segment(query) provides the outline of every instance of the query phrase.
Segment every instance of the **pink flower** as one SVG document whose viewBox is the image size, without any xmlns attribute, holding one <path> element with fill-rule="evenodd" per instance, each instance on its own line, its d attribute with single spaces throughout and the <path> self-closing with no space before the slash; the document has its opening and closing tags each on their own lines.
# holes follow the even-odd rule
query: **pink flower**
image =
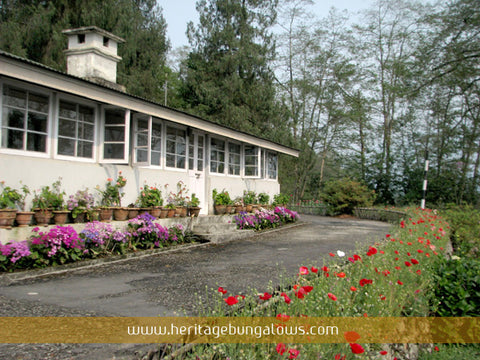
<svg viewBox="0 0 480 360">
<path fill-rule="evenodd" d="M 298 351 L 300 350 L 294 349 L 289 349 L 288 352 L 290 354 L 288 358 L 289 359 L 296 359 L 298 356 L 300 352 Z"/>
<path fill-rule="evenodd" d="M 304 266 L 301 266 L 299 270 L 300 275 L 307 275 L 309 272 L 308 268 Z"/>
<path fill-rule="evenodd" d="M 276 351 L 279 355 L 283 355 L 285 353 L 286 349 L 286 347 L 284 343 L 278 343 L 276 347 Z"/>
</svg>

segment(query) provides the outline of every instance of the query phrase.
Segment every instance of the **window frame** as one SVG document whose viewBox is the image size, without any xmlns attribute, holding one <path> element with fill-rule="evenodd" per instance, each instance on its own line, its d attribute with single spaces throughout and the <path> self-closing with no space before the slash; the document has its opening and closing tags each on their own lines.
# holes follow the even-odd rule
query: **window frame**
<svg viewBox="0 0 480 360">
<path fill-rule="evenodd" d="M 55 93 L 45 88 L 38 86 L 29 84 L 24 82 L 0 78 L 0 153 L 4 154 L 19 155 L 42 158 L 51 158 L 52 144 L 51 146 L 53 121 L 54 116 L 53 115 L 55 100 Z M 16 88 L 23 91 L 36 93 L 48 97 L 48 103 L 47 122 L 46 126 L 45 152 L 33 151 L 22 149 L 15 149 L 6 147 L 2 147 L 3 129 L 3 109 L 4 105 L 3 100 L 3 91 L 5 86 Z M 20 130 L 23 132 L 28 131 L 24 129 Z"/>
<path fill-rule="evenodd" d="M 137 113 L 132 116 L 132 122 L 133 126 L 132 133 L 132 148 L 131 152 L 132 160 L 132 165 L 135 166 L 149 167 L 159 169 L 164 167 L 164 154 L 165 148 L 164 144 L 165 134 L 165 129 L 164 122 L 162 119 L 142 113 Z M 159 164 L 152 164 L 152 152 L 159 152 L 152 150 L 153 127 L 154 123 L 160 125 L 161 129 L 160 144 L 160 160 Z M 137 135 L 139 134 L 138 127 L 138 122 L 141 120 L 147 121 L 147 129 L 145 132 L 147 136 L 147 144 L 139 146 L 138 143 L 138 139 Z M 147 152 L 147 161 L 137 161 L 137 149 L 141 148 L 145 148 Z"/>
<path fill-rule="evenodd" d="M 219 137 L 214 136 L 210 136 L 209 139 L 210 139 L 208 143 L 209 145 L 208 149 L 209 157 L 208 155 L 209 173 L 212 175 L 221 176 L 225 176 L 228 174 L 227 169 L 228 165 L 227 152 L 228 146 L 228 142 L 226 139 Z M 223 156 L 224 157 L 223 164 L 223 172 L 217 172 L 212 171 L 212 161 L 216 162 L 217 163 L 223 163 L 217 160 L 212 160 L 212 141 L 215 141 L 214 140 L 218 141 L 222 141 L 224 143 Z"/>
<path fill-rule="evenodd" d="M 243 159 L 242 166 L 243 164 L 243 178 L 260 179 L 261 177 L 261 157 L 260 159 L 261 154 L 260 147 L 256 145 L 250 144 L 244 144 L 243 147 L 242 151 Z M 247 165 L 246 162 L 247 155 L 246 154 L 247 147 L 251 147 L 250 146 L 256 149 L 256 155 L 252 155 L 256 157 L 256 164 L 257 174 L 255 175 L 247 175 L 247 167 L 254 167 L 251 165 Z"/>
<path fill-rule="evenodd" d="M 188 145 L 189 147 L 187 132 L 187 127 L 183 126 L 172 123 L 165 123 L 163 128 L 164 140 L 163 139 L 164 149 L 165 149 L 163 153 L 164 161 L 164 169 L 171 171 L 188 171 Z M 168 143 L 167 145 L 168 137 L 168 130 L 169 128 L 182 131 L 184 132 L 185 147 L 184 162 L 184 168 L 168 166 L 167 161 L 167 155 L 172 155 L 168 150 Z M 178 155 L 176 151 L 177 149 L 177 143 L 175 140 L 175 154 L 174 152 L 175 158 L 175 163 L 176 165 L 178 160 L 177 157 Z"/>
<path fill-rule="evenodd" d="M 55 104 L 55 114 L 54 119 L 56 120 L 55 124 L 54 135 L 55 139 L 54 144 L 53 155 L 54 159 L 61 159 L 73 161 L 96 163 L 98 155 L 98 141 L 99 107 L 97 103 L 85 100 L 77 97 L 61 93 L 63 94 L 58 95 Z M 60 135 L 59 136 L 60 116 L 60 103 L 62 100 L 68 102 L 75 103 L 77 107 L 81 105 L 93 108 L 94 113 L 93 114 L 94 119 L 93 122 L 93 148 L 92 157 L 88 158 L 61 154 L 58 153 L 58 146 Z M 77 145 L 78 139 L 78 133 L 75 140 Z M 76 121 L 77 124 L 78 119 Z"/>
<path fill-rule="evenodd" d="M 279 164 L 278 157 L 278 153 L 270 151 L 266 150 L 268 151 L 265 151 L 265 179 L 267 180 L 274 181 L 278 181 L 278 169 L 279 171 L 278 164 Z M 274 156 L 276 159 L 275 178 L 270 177 L 269 164 L 269 158 L 270 156 Z"/>
<path fill-rule="evenodd" d="M 242 173 L 243 169 L 242 167 L 243 155 L 243 148 L 242 144 L 234 141 L 229 141 L 227 142 L 226 151 L 227 152 L 226 159 L 226 164 L 227 170 L 226 172 L 228 176 L 235 177 L 242 177 Z M 231 174 L 230 171 L 230 144 L 234 145 L 239 146 L 239 154 L 238 152 L 239 158 L 239 164 L 238 162 L 239 170 L 239 174 Z"/>
<path fill-rule="evenodd" d="M 130 142 L 131 132 L 130 134 L 131 113 L 130 109 L 124 108 L 118 106 L 110 105 L 101 105 L 101 124 L 100 128 L 101 134 L 101 158 L 99 163 L 118 164 L 128 164 L 129 160 L 130 148 Z M 124 127 L 124 141 L 105 141 L 106 119 L 105 115 L 106 111 L 114 109 L 118 109 L 124 111 L 124 120 L 125 120 L 123 125 L 109 125 L 112 127 Z M 124 144 L 124 151 L 123 158 L 105 158 L 105 146 L 108 144 Z"/>
</svg>

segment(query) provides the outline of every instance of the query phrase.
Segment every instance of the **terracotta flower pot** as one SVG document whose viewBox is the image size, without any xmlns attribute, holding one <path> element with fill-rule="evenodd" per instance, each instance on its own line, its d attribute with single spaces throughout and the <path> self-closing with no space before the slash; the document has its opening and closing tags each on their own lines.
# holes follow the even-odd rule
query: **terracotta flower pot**
<svg viewBox="0 0 480 360">
<path fill-rule="evenodd" d="M 16 216 L 16 212 L 18 212 L 14 209 L 0 209 L 0 228 L 10 228 L 13 226 Z"/>
<path fill-rule="evenodd" d="M 114 208 L 113 212 L 114 218 L 117 221 L 124 221 L 128 219 L 128 209 L 126 208 Z"/>
<path fill-rule="evenodd" d="M 167 217 L 168 213 L 168 209 L 164 208 L 161 208 L 161 210 L 159 218 L 161 218 L 162 219 Z"/>
<path fill-rule="evenodd" d="M 16 213 L 16 223 L 18 227 L 25 227 L 30 225 L 32 221 L 34 213 L 34 212 L 21 211 Z"/>
<path fill-rule="evenodd" d="M 86 211 L 85 211 L 78 213 L 76 217 L 73 220 L 74 223 L 84 223 L 86 218 Z"/>
<path fill-rule="evenodd" d="M 226 205 L 215 205 L 215 211 L 217 215 L 224 215 L 226 212 Z"/>
<path fill-rule="evenodd" d="M 156 218 L 159 218 L 161 213 L 161 208 L 159 207 L 154 207 L 150 208 L 148 212 L 149 212 L 149 214 Z"/>
<path fill-rule="evenodd" d="M 139 214 L 139 208 L 129 208 L 128 211 L 128 218 L 131 219 L 132 219 L 138 216 Z"/>
<path fill-rule="evenodd" d="M 176 213 L 176 209 L 168 209 L 167 216 L 168 218 L 172 218 L 174 217 Z"/>
<path fill-rule="evenodd" d="M 55 224 L 57 225 L 61 225 L 66 224 L 70 211 L 62 210 L 56 210 L 54 211 L 53 212 L 53 219 Z"/>
<path fill-rule="evenodd" d="M 37 225 L 42 226 L 47 226 L 50 222 L 53 216 L 53 214 L 52 210 L 46 209 L 35 209 L 34 212 L 35 222 L 36 220 Z"/>
<path fill-rule="evenodd" d="M 198 217 L 201 209 L 200 207 L 190 207 L 189 210 L 189 216 Z"/>
<path fill-rule="evenodd" d="M 109 208 L 102 208 L 104 209 L 100 209 L 100 211 L 99 215 L 100 221 L 107 222 L 111 221 L 112 219 L 113 213 L 113 209 Z"/>
</svg>

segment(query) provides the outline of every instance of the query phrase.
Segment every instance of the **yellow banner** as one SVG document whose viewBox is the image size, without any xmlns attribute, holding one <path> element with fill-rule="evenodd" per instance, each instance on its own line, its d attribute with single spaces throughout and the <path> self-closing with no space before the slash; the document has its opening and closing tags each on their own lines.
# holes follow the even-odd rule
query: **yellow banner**
<svg viewBox="0 0 480 360">
<path fill-rule="evenodd" d="M 339 317 L 324 318 L 290 317 L 286 316 L 272 317 L 49 317 L 0 317 L 0 343 L 182 343 L 358 343 L 480 343 L 480 318 L 413 318 L 395 317 L 375 318 L 351 317 L 347 318 Z"/>
</svg>

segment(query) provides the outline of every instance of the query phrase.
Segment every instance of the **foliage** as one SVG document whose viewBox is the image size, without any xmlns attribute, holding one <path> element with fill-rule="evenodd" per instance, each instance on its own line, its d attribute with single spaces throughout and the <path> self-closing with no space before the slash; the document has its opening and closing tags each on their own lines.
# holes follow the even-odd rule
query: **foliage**
<svg viewBox="0 0 480 360">
<path fill-rule="evenodd" d="M 168 229 L 154 222 L 155 218 L 146 212 L 128 221 L 126 235 L 129 243 L 129 247 L 135 250 L 140 249 L 148 249 L 156 247 L 163 247 L 167 242 L 169 238 Z"/>
<path fill-rule="evenodd" d="M 97 221 L 93 221 L 86 224 L 84 229 L 80 232 L 79 236 L 84 240 L 85 246 L 88 251 L 89 257 L 94 258 L 117 253 L 122 254 L 126 251 L 126 244 L 127 238 L 125 232 L 113 228 L 112 224 Z"/>
<path fill-rule="evenodd" d="M 436 272 L 434 276 L 435 285 L 435 298 L 438 303 L 436 307 L 436 313 L 438 316 L 449 317 L 453 316 L 458 317 L 463 317 L 480 316 L 480 259 L 459 258 L 455 255 L 452 259 L 443 261 L 436 268 Z"/>
<path fill-rule="evenodd" d="M 0 209 L 15 209 L 17 204 L 19 204 L 22 200 L 22 196 L 19 191 L 8 186 L 4 186 L 3 180 L 0 184 L 2 185 L 3 189 L 2 193 L 0 195 Z"/>
<path fill-rule="evenodd" d="M 95 204 L 95 200 L 93 195 L 87 189 L 82 190 L 78 190 L 74 195 L 70 195 L 67 201 L 67 209 L 71 211 L 72 216 L 75 220 L 79 214 L 84 212 L 91 213 L 94 208 Z"/>
<path fill-rule="evenodd" d="M 480 358 L 480 344 L 440 344 L 432 351 L 425 351 L 419 354 L 418 360 L 447 360 L 470 359 Z"/>
<path fill-rule="evenodd" d="M 167 200 L 167 208 L 174 209 L 177 207 L 181 207 L 186 206 L 190 198 L 187 194 L 188 190 L 186 186 L 183 182 L 184 181 L 179 181 L 176 185 L 176 192 L 174 192 L 170 191 Z M 166 192 L 168 188 L 168 183 L 165 186 Z"/>
<path fill-rule="evenodd" d="M 290 196 L 286 194 L 280 193 L 275 195 L 274 196 L 273 205 L 278 206 L 276 205 L 282 206 L 282 205 L 284 206 L 290 203 Z"/>
<path fill-rule="evenodd" d="M 343 214 L 353 214 L 354 207 L 367 207 L 372 205 L 375 197 L 374 192 L 370 190 L 364 185 L 356 181 L 346 178 L 343 179 L 330 181 L 325 184 L 322 193 L 322 198 L 325 203 L 329 205 L 331 211 L 336 214 L 338 213 Z"/>
<path fill-rule="evenodd" d="M 248 205 L 257 203 L 257 196 L 255 192 L 253 191 L 244 191 L 243 196 L 243 200 L 244 204 Z"/>
<path fill-rule="evenodd" d="M 200 205 L 200 201 L 198 197 L 197 197 L 195 193 L 192 193 L 191 199 L 188 204 L 189 207 L 198 207 Z"/>
<path fill-rule="evenodd" d="M 238 229 L 244 230 L 245 229 L 262 230 L 276 227 L 282 224 L 294 222 L 299 218 L 297 213 L 286 208 L 281 207 L 277 207 L 273 210 L 268 210 L 264 209 L 260 210 L 255 210 L 254 214 L 241 213 L 234 218 Z"/>
<path fill-rule="evenodd" d="M 32 209 L 41 209 L 43 210 L 48 209 L 59 210 L 63 209 L 64 205 L 64 198 L 65 192 L 61 191 L 61 180 L 59 179 L 50 186 L 43 186 L 40 191 L 34 191 L 34 197 L 32 203 Z"/>
<path fill-rule="evenodd" d="M 150 187 L 145 184 L 143 188 L 140 189 L 140 193 L 137 200 L 139 206 L 145 208 L 163 206 L 163 200 L 161 191 L 156 187 Z"/>
<path fill-rule="evenodd" d="M 221 190 L 223 191 L 219 193 L 217 190 L 218 189 L 213 189 L 212 192 L 212 196 L 214 203 L 214 205 L 227 205 L 232 204 L 232 201 L 229 194 L 226 190 Z"/>
<path fill-rule="evenodd" d="M 262 192 L 258 194 L 258 201 L 259 203 L 264 205 L 269 204 L 270 200 L 270 196 L 267 194 Z"/>
<path fill-rule="evenodd" d="M 118 174 L 117 179 L 108 178 L 105 186 L 105 190 L 101 191 L 97 185 L 97 190 L 100 191 L 102 197 L 101 200 L 101 205 L 109 207 L 114 206 L 121 206 L 121 198 L 125 195 L 121 190 L 126 184 L 127 180 L 122 175 L 121 170 Z"/>
<path fill-rule="evenodd" d="M 478 257 L 480 253 L 480 211 L 469 205 L 457 206 L 452 204 L 442 211 L 442 213 L 449 221 L 452 231 L 452 241 L 456 254 L 460 256 L 465 256 Z"/>
</svg>

